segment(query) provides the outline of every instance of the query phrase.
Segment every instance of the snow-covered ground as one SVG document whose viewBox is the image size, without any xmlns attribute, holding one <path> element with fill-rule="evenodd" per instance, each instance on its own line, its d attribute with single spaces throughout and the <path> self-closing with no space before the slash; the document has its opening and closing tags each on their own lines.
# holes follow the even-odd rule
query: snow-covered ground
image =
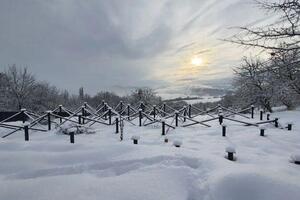
<svg viewBox="0 0 300 200">
<path fill-rule="evenodd" d="M 300 200 L 300 166 L 290 162 L 290 155 L 300 151 L 300 130 L 299 125 L 300 111 L 286 111 L 273 114 L 279 116 L 281 125 L 289 121 L 294 121 L 293 130 L 279 129 L 269 125 L 266 131 L 266 137 L 259 136 L 259 129 L 255 127 L 248 127 L 235 123 L 227 122 L 227 137 L 222 137 L 220 125 L 216 122 L 208 123 L 214 127 L 208 128 L 199 125 L 184 128 L 180 127 L 168 132 L 169 143 L 164 143 L 164 138 L 161 134 L 161 128 L 158 124 L 146 127 L 136 127 L 126 122 L 124 132 L 124 141 L 120 142 L 114 126 L 95 126 L 97 130 L 95 134 L 81 135 L 75 135 L 75 144 L 70 144 L 68 135 L 57 134 L 53 131 L 44 133 L 38 132 L 30 133 L 30 142 L 25 142 L 23 132 L 16 133 L 4 139 L 0 139 L 0 200 L 64 200 L 68 199 L 77 200 L 91 200 L 95 199 L 112 200 L 124 199 L 129 200 L 182 200 L 278 200 Z M 237 160 L 233 162 L 225 159 L 225 149 L 229 146 L 235 147 Z M 135 135 L 140 136 L 139 145 L 134 145 L 131 139 Z M 183 143 L 179 149 L 172 145 L 175 140 Z M 0 135 L 4 134 L 6 130 L 0 128 Z"/>
</svg>

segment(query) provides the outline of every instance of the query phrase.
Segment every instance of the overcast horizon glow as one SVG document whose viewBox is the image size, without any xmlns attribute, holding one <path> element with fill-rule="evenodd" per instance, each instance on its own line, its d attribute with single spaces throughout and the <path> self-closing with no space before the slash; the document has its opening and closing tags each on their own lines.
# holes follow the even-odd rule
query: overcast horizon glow
<svg viewBox="0 0 300 200">
<path fill-rule="evenodd" d="M 217 88 L 228 87 L 232 76 L 232 68 L 237 65 L 243 55 L 250 53 L 232 44 L 219 40 L 236 33 L 230 27 L 263 22 L 266 17 L 254 4 L 252 0 L 189 0 L 185 1 L 175 0 L 140 1 L 94 0 L 87 1 L 71 0 L 51 0 L 47 1 L 31 0 L 1 0 L 0 5 L 0 25 L 1 29 L 0 38 L 0 69 L 4 70 L 9 64 L 17 64 L 17 66 L 28 66 L 29 70 L 40 80 L 45 80 L 59 88 L 77 92 L 79 87 L 84 87 L 85 91 L 92 94 L 102 90 L 111 90 L 121 94 L 134 87 L 150 87 L 156 89 L 159 94 L 164 96 L 189 95 L 190 88 L 207 87 Z M 190 63 L 193 57 L 197 57 L 203 60 L 201 64 Z"/>
</svg>

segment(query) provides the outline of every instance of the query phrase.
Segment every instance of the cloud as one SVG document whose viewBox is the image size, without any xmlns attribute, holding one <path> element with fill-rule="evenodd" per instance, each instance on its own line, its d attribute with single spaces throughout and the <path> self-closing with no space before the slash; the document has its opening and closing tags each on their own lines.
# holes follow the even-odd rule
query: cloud
<svg viewBox="0 0 300 200">
<path fill-rule="evenodd" d="M 87 92 L 94 93 L 100 90 L 109 90 L 120 86 L 129 88 L 146 86 L 156 88 L 183 84 L 178 88 L 185 88 L 186 84 L 201 85 L 201 80 L 206 80 L 208 75 L 212 81 L 218 82 L 219 78 L 225 75 L 230 78 L 232 65 L 238 61 L 241 55 L 236 48 L 219 40 L 224 36 L 232 34 L 227 28 L 232 25 L 255 22 L 258 18 L 253 15 L 256 8 L 252 8 L 242 0 L 226 0 L 222 1 L 212 0 L 189 0 L 185 1 L 177 0 L 131 1 L 107 0 L 91 0 L 87 1 L 75 0 L 51 0 L 47 1 L 33 0 L 1 0 L 0 5 L 0 62 L 0 69 L 4 69 L 7 65 L 15 63 L 20 66 L 28 65 L 30 70 L 41 80 L 45 80 L 61 88 L 77 92 L 77 88 L 83 86 Z M 200 70 L 187 65 L 193 55 L 201 55 L 210 62 Z M 251 15 L 244 15 L 251 11 Z M 257 23 L 263 22 L 258 19 Z M 190 81 L 180 81 L 185 79 Z"/>
</svg>

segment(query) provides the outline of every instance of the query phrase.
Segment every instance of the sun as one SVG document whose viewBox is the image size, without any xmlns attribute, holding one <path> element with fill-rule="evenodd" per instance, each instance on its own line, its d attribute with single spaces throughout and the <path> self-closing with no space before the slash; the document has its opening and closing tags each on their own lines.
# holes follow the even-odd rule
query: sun
<svg viewBox="0 0 300 200">
<path fill-rule="evenodd" d="M 203 59 L 200 57 L 196 57 L 196 56 L 192 58 L 191 59 L 191 64 L 195 66 L 199 66 L 203 64 Z"/>
</svg>

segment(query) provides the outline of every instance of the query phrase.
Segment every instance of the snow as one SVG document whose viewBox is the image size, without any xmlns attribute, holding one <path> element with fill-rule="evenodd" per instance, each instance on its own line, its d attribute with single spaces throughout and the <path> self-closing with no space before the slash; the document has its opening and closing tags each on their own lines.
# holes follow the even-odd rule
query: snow
<svg viewBox="0 0 300 200">
<path fill-rule="evenodd" d="M 130 138 L 133 140 L 139 140 L 140 138 L 140 136 L 134 135 Z"/>
<path fill-rule="evenodd" d="M 225 150 L 226 152 L 231 153 L 236 153 L 235 147 L 233 146 L 227 146 Z"/>
<path fill-rule="evenodd" d="M 292 161 L 296 162 L 300 162 L 300 153 L 296 154 L 291 155 L 291 157 Z"/>
<path fill-rule="evenodd" d="M 299 160 L 300 154 L 295 154 L 291 157 L 291 153 L 300 151 L 300 130 L 299 126 L 300 110 L 278 112 L 274 114 L 280 118 L 279 123 L 284 124 L 291 121 L 295 122 L 292 131 L 276 128 L 272 124 L 268 125 L 268 137 L 260 137 L 257 133 L 257 127 L 244 126 L 235 122 L 224 120 L 230 128 L 227 132 L 226 137 L 222 137 L 218 120 L 208 123 L 213 127 L 206 127 L 199 125 L 187 127 L 178 127 L 174 130 L 170 129 L 165 137 L 161 135 L 161 123 L 144 127 L 133 126 L 125 121 L 124 132 L 124 141 L 119 140 L 120 135 L 115 133 L 115 126 L 96 125 L 92 127 L 96 134 L 81 134 L 75 135 L 75 144 L 70 144 L 69 135 L 57 134 L 57 130 L 52 130 L 48 132 L 34 132 L 30 129 L 30 141 L 24 142 L 24 132 L 20 131 L 6 138 L 0 138 L 0 199 L 25 200 L 53 200 L 63 200 L 67 199 L 78 200 L 114 199 L 147 200 L 194 200 L 198 199 L 209 200 L 280 200 L 284 199 L 293 200 L 300 200 L 300 166 L 290 162 L 290 158 Z M 238 152 L 237 159 L 234 163 L 223 157 L 225 147 L 234 147 Z M 259 113 L 255 113 L 255 119 L 245 119 L 235 115 L 235 119 L 251 121 L 255 122 L 259 121 Z M 132 144 L 131 138 L 138 135 L 142 137 L 138 145 Z M 177 141 L 184 143 L 180 148 L 174 148 L 173 143 Z M 8 130 L 0 127 L 0 135 L 5 135 Z M 169 139 L 170 143 L 164 143 L 164 137 Z"/>
</svg>

